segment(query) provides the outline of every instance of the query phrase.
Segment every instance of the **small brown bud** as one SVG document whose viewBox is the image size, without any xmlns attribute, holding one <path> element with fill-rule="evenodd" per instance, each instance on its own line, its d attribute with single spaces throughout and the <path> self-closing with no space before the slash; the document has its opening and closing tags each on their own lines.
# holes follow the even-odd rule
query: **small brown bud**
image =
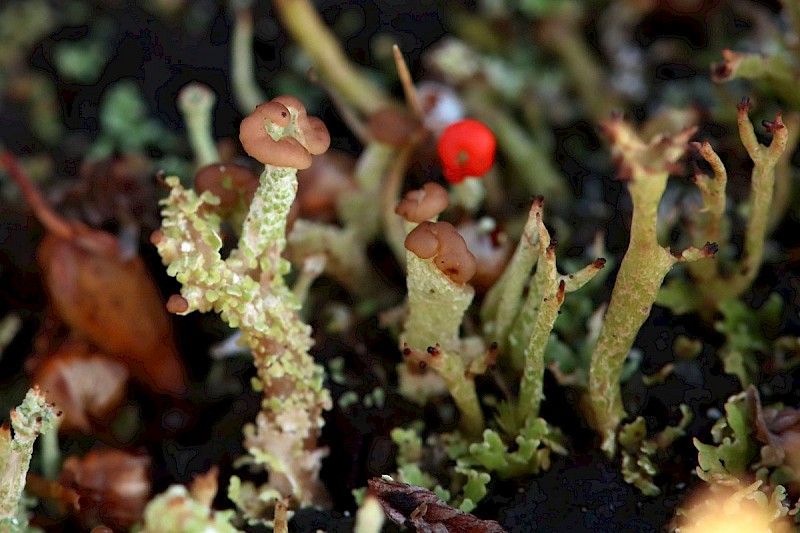
<svg viewBox="0 0 800 533">
<path fill-rule="evenodd" d="M 447 208 L 449 201 L 448 193 L 442 186 L 434 182 L 426 182 L 421 189 L 412 190 L 406 193 L 403 199 L 395 209 L 395 213 L 403 217 L 410 222 L 419 223 L 434 218 Z"/>
<path fill-rule="evenodd" d="M 166 305 L 167 310 L 171 313 L 175 314 L 179 314 L 184 313 L 188 310 L 189 304 L 187 300 L 180 295 L 174 294 L 169 299 Z"/>
</svg>

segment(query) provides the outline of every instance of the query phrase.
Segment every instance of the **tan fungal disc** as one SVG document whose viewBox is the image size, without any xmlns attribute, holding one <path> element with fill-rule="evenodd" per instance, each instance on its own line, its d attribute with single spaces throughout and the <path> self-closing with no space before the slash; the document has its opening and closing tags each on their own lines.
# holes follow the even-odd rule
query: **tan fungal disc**
<svg viewBox="0 0 800 533">
<path fill-rule="evenodd" d="M 446 209 L 449 203 L 449 199 L 447 191 L 440 185 L 434 182 L 428 182 L 424 184 L 422 189 L 417 189 L 409 191 L 398 205 L 395 212 L 410 222 L 419 223 L 433 218 L 437 216 Z"/>
<path fill-rule="evenodd" d="M 477 267 L 477 263 L 474 256 L 469 250 L 464 240 L 454 227 L 449 222 L 430 222 L 426 221 L 419 224 L 415 229 L 410 232 L 405 241 L 405 248 L 423 259 L 433 259 L 435 266 L 455 283 L 463 284 L 470 280 L 475 274 Z"/>
<path fill-rule="evenodd" d="M 319 118 L 307 116 L 306 109 L 300 100 L 291 96 L 281 96 L 258 105 L 252 114 L 245 118 L 240 125 L 240 140 L 245 151 L 263 164 L 301 169 L 308 168 L 311 164 L 311 156 L 325 152 L 330 144 L 330 137 L 327 128 Z M 285 129 L 291 125 L 292 119 L 290 108 L 296 113 L 296 130 L 284 132 L 276 141 L 268 130 Z"/>
</svg>

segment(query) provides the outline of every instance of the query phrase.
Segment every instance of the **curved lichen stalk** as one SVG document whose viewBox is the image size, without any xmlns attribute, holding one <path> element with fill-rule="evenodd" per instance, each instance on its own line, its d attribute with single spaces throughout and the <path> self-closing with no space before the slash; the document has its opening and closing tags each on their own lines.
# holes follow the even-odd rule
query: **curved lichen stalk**
<svg viewBox="0 0 800 533">
<path fill-rule="evenodd" d="M 535 274 L 531 278 L 527 295 L 520 307 L 518 316 L 509 333 L 511 357 L 512 361 L 521 360 L 524 364 L 521 378 L 518 404 L 521 418 L 531 423 L 538 416 L 541 403 L 544 397 L 545 350 L 566 294 L 578 290 L 591 280 L 605 265 L 605 259 L 600 258 L 573 274 L 559 275 L 556 265 L 555 243 L 552 239 L 542 220 L 543 202 L 540 198 L 535 200 L 530 212 L 530 218 L 535 221 L 537 230 L 539 255 Z"/>
<path fill-rule="evenodd" d="M 311 58 L 320 75 L 326 84 L 330 84 L 343 98 L 362 112 L 368 114 L 387 106 L 390 100 L 381 88 L 372 82 L 368 77 L 361 74 L 352 62 L 348 60 L 332 31 L 327 26 L 311 1 L 307 0 L 279 0 L 273 2 L 273 6 L 282 23 L 283 27 Z"/>
<path fill-rule="evenodd" d="M 247 150 L 256 152 L 265 167 L 242 229 L 238 247 L 224 260 L 221 256 L 220 218 L 213 211 L 220 200 L 208 191 L 200 195 L 181 186 L 177 177 L 166 178 L 172 192 L 164 201 L 162 230 L 154 239 L 169 273 L 182 283 L 181 295 L 172 297 L 168 305 L 175 312 L 185 314 L 195 310 L 218 312 L 228 324 L 241 329 L 243 342 L 252 349 L 258 377 L 253 386 L 264 392 L 264 399 L 255 423 L 245 427 L 245 446 L 250 454 L 249 462 L 259 465 L 270 473 L 269 486 L 256 490 L 245 484 L 234 484 L 245 492 L 262 498 L 277 493 L 295 498 L 300 505 L 323 505 L 328 499 L 318 477 L 321 461 L 328 451 L 316 444 L 323 423 L 322 412 L 332 406 L 329 394 L 323 386 L 324 372 L 308 353 L 312 345 L 311 328 L 298 317 L 300 303 L 283 279 L 291 267 L 282 256 L 286 243 L 286 223 L 297 187 L 296 169 L 310 163 L 310 154 L 326 150 L 330 139 L 321 121 L 307 116 L 301 103 L 296 98 L 280 97 L 259 107 L 242 124 L 242 141 Z M 293 166 L 274 166 L 270 160 Z"/>
</svg>

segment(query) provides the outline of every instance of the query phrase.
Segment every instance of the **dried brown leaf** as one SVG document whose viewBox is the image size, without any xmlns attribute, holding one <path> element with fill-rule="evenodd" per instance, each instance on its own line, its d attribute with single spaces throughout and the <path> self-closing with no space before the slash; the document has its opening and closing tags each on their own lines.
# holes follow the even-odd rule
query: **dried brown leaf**
<svg viewBox="0 0 800 533">
<path fill-rule="evenodd" d="M 128 257 L 115 236 L 107 232 L 91 228 L 78 221 L 65 219 L 54 211 L 9 152 L 0 154 L 0 163 L 18 185 L 37 218 L 47 231 L 39 246 L 37 256 L 52 306 L 59 318 L 70 327 L 74 336 L 83 338 L 104 352 L 124 362 L 139 381 L 157 391 L 179 394 L 185 390 L 186 380 L 183 366 L 175 346 L 170 318 L 161 299 L 160 293 L 139 256 Z"/>
<path fill-rule="evenodd" d="M 418 533 L 506 533 L 497 521 L 480 519 L 472 515 L 458 510 L 451 507 L 432 492 L 424 488 L 379 478 L 374 478 L 368 481 L 369 491 L 377 497 L 387 517 L 396 523 L 413 529 Z"/>
</svg>

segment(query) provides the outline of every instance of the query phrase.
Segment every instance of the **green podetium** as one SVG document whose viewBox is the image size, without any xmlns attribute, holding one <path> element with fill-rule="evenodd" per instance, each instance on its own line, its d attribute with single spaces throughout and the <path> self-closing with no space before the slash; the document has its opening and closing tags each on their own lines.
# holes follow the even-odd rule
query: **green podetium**
<svg viewBox="0 0 800 533">
<path fill-rule="evenodd" d="M 19 504 L 25 484 L 35 441 L 38 436 L 53 429 L 60 413 L 55 411 L 54 405 L 46 403 L 45 396 L 39 390 L 37 386 L 28 391 L 21 405 L 11 412 L 11 428 L 6 423 L 0 429 L 0 532 L 26 531 L 26 519 L 19 516 Z M 13 438 L 10 431 L 12 427 L 14 432 Z"/>
<path fill-rule="evenodd" d="M 716 244 L 708 243 L 701 248 L 690 248 L 677 255 L 658 243 L 656 231 L 658 206 L 665 189 L 669 173 L 684 153 L 695 128 L 688 128 L 672 135 L 659 134 L 647 143 L 642 140 L 629 124 L 617 117 L 604 125 L 610 139 L 612 155 L 619 163 L 621 178 L 627 181 L 633 204 L 630 243 L 620 266 L 610 301 L 599 336 L 592 355 L 589 379 L 589 400 L 592 410 L 594 427 L 600 432 L 603 440 L 602 449 L 612 456 L 616 447 L 616 429 L 626 414 L 621 399 L 620 378 L 624 363 L 639 330 L 649 314 L 665 276 L 676 262 L 693 261 L 713 256 L 717 248 Z"/>
<path fill-rule="evenodd" d="M 533 201 L 519 244 L 509 264 L 501 277 L 488 293 L 481 310 L 485 337 L 496 340 L 499 352 L 509 354 L 512 367 L 522 373 L 517 413 L 521 421 L 537 418 L 543 395 L 542 389 L 545 364 L 545 350 L 566 293 L 578 290 L 591 280 L 605 265 L 605 260 L 601 258 L 573 274 L 559 275 L 556 264 L 555 245 L 542 220 L 544 201 L 540 196 Z M 530 276 L 535 265 L 537 271 Z"/>
<path fill-rule="evenodd" d="M 408 313 L 400 339 L 406 362 L 434 369 L 444 381 L 462 416 L 462 427 L 468 435 L 477 436 L 483 430 L 484 420 L 473 379 L 474 373 L 470 363 L 483 361 L 486 350 L 480 338 L 461 338 L 459 332 L 463 317 L 473 298 L 474 290 L 467 282 L 476 272 L 476 260 L 455 228 L 450 223 L 423 221 L 410 232 L 405 241 L 407 256 Z"/>
<path fill-rule="evenodd" d="M 746 98 L 737 108 L 738 112 L 737 121 L 741 141 L 754 164 L 752 172 L 748 214 L 741 258 L 733 265 L 721 265 L 717 258 L 687 265 L 691 278 L 691 282 L 677 280 L 667 284 L 660 294 L 658 303 L 680 313 L 696 310 L 708 316 L 728 305 L 749 288 L 759 271 L 763 259 L 765 241 L 768 234 L 775 196 L 776 169 L 786 151 L 789 133 L 779 114 L 773 122 L 765 122 L 767 132 L 774 135 L 770 146 L 763 146 L 757 140 L 752 123 L 748 116 L 751 105 Z M 711 166 L 713 177 L 702 174 L 695 175 L 695 182 L 701 193 L 703 204 L 702 210 L 695 217 L 695 223 L 689 227 L 695 244 L 707 241 L 722 242 L 728 239 L 724 229 L 728 223 L 725 217 L 727 172 L 721 160 L 709 143 L 692 143 L 699 153 Z"/>
<path fill-rule="evenodd" d="M 173 296 L 168 304 L 170 310 L 179 314 L 214 311 L 233 327 L 241 328 L 243 342 L 252 350 L 258 375 L 252 384 L 265 395 L 256 422 L 245 427 L 244 445 L 250 455 L 246 461 L 269 471 L 269 484 L 257 489 L 243 482 L 238 494 L 248 494 L 257 499 L 268 500 L 279 495 L 290 496 L 301 505 L 323 505 L 329 497 L 318 477 L 321 461 L 328 451 L 316 445 L 323 422 L 322 412 L 331 407 L 330 395 L 323 385 L 324 371 L 309 354 L 312 343 L 311 328 L 298 317 L 300 303 L 283 279 L 291 267 L 283 257 L 287 219 L 297 188 L 296 170 L 311 166 L 311 154 L 323 153 L 331 142 L 325 125 L 317 118 L 307 116 L 303 104 L 294 97 L 282 96 L 260 105 L 242 122 L 240 138 L 246 151 L 266 165 L 243 226 L 237 248 L 224 260 L 221 256 L 220 217 L 214 212 L 219 200 L 209 190 L 200 195 L 182 187 L 176 177 L 166 178 L 172 192 L 162 203 L 163 226 L 153 239 L 169 273 L 182 283 L 181 294 Z M 237 501 L 241 508 L 254 508 L 247 502 Z"/>
<path fill-rule="evenodd" d="M 538 235 L 539 255 L 535 273 L 532 277 L 527 296 L 521 306 L 519 314 L 512 327 L 508 337 L 512 340 L 512 360 L 521 358 L 524 362 L 519 395 L 518 408 L 522 420 L 531 421 L 538 416 L 540 404 L 544 397 L 543 390 L 543 382 L 545 366 L 545 350 L 566 294 L 579 289 L 591 280 L 605 265 L 605 260 L 600 258 L 573 274 L 561 275 L 557 272 L 555 251 L 556 243 L 552 239 L 542 220 L 543 200 L 536 199 L 528 216 L 535 221 Z"/>
<path fill-rule="evenodd" d="M 484 420 L 474 383 L 474 376 L 484 372 L 495 350 L 487 349 L 480 337 L 474 336 L 462 338 L 460 332 L 464 314 L 472 302 L 475 290 L 467 283 L 476 273 L 477 262 L 458 231 L 448 222 L 433 222 L 448 205 L 448 195 L 442 186 L 427 182 L 422 189 L 409 191 L 394 211 L 406 220 L 409 230 L 405 241 L 408 295 L 408 311 L 399 340 L 406 362 L 399 370 L 401 391 L 423 390 L 421 383 L 431 383 L 430 377 L 440 376 L 460 412 L 462 428 L 471 437 L 479 436 L 484 427 Z M 427 369 L 435 371 L 432 375 Z"/>
</svg>

